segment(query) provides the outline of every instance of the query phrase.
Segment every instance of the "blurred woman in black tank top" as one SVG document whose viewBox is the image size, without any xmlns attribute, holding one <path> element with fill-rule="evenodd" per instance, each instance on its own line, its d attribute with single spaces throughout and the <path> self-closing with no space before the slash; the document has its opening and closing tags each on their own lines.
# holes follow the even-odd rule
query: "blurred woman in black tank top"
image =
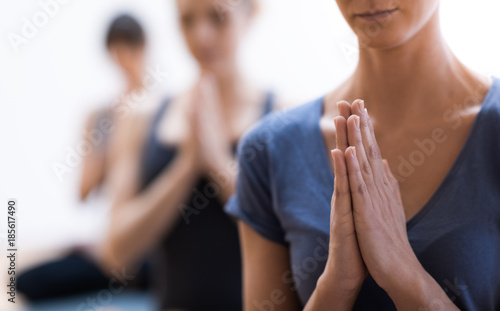
<svg viewBox="0 0 500 311">
<path fill-rule="evenodd" d="M 247 81 L 241 74 L 237 65 L 237 51 L 241 38 L 247 30 L 257 10 L 256 0 L 227 1 L 215 0 L 177 0 L 181 28 L 190 51 L 199 65 L 201 77 L 189 91 L 164 102 L 153 116 L 149 116 L 150 126 L 137 126 L 136 131 L 131 134 L 128 145 L 115 168 L 119 172 L 114 184 L 117 195 L 111 217 L 111 224 L 103 249 L 106 270 L 126 271 L 133 278 L 133 268 L 143 257 L 150 256 L 153 282 L 163 310 L 241 310 L 241 267 L 237 227 L 221 208 L 234 191 L 236 174 L 235 147 L 239 138 L 260 118 L 272 109 L 273 97 Z M 135 116 L 139 125 L 144 123 L 145 116 Z"/>
</svg>

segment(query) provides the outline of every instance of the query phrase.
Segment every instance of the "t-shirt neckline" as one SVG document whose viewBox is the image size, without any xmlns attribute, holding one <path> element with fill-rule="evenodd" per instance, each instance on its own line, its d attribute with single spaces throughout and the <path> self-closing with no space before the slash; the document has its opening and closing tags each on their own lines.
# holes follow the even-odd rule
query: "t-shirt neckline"
<svg viewBox="0 0 500 311">
<path fill-rule="evenodd" d="M 476 116 L 471 129 L 464 144 L 461 149 L 451 168 L 445 176 L 436 190 L 429 199 L 412 218 L 406 222 L 407 231 L 416 225 L 435 204 L 449 185 L 473 148 L 476 141 L 475 137 L 480 128 L 488 107 L 493 100 L 495 94 L 500 86 L 500 79 L 492 77 L 493 81 L 482 103 L 479 111 Z M 331 189 L 333 189 L 334 177 L 331 171 L 331 167 L 327 157 L 326 147 L 320 125 L 320 121 L 322 117 L 325 99 L 325 95 L 317 100 L 316 104 L 315 115 L 312 119 L 315 124 L 312 125 L 315 130 L 315 140 L 321 151 L 321 161 L 319 170 L 328 175 L 323 177 L 331 181 Z M 328 171 L 323 168 L 328 166 Z"/>
</svg>

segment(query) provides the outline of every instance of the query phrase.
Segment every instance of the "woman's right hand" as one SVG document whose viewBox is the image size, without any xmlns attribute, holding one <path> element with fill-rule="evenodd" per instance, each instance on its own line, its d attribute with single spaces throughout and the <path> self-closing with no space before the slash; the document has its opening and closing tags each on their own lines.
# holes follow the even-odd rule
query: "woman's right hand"
<svg viewBox="0 0 500 311">
<path fill-rule="evenodd" d="M 355 230 L 350 188 L 348 179 L 345 152 L 348 146 L 347 129 L 347 118 L 351 115 L 350 106 L 347 102 L 341 102 L 338 104 L 340 116 L 335 118 L 336 136 L 336 149 L 332 150 L 331 154 L 334 161 L 334 190 L 331 202 L 330 237 L 329 248 L 329 255 L 325 269 L 321 279 L 330 286 L 334 286 L 335 291 L 346 294 L 356 298 L 368 273 L 364 262 L 361 255 Z"/>
<path fill-rule="evenodd" d="M 363 283 L 368 273 L 360 252 L 355 229 L 352 203 L 346 163 L 345 152 L 348 146 L 347 133 L 347 119 L 351 114 L 351 107 L 349 103 L 343 101 L 338 103 L 339 116 L 335 118 L 336 136 L 336 149 L 331 151 L 334 169 L 334 190 L 331 202 L 329 253 L 325 268 L 317 283 L 316 288 L 305 307 L 306 311 L 327 310 L 352 310 Z"/>
</svg>

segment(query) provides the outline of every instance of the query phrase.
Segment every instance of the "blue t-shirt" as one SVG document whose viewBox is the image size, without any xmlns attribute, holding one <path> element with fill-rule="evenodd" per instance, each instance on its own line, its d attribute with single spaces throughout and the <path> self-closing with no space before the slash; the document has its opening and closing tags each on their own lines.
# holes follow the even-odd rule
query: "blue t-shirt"
<svg viewBox="0 0 500 311">
<path fill-rule="evenodd" d="M 305 305 L 314 290 L 318 279 L 324 269 L 328 252 L 331 200 L 334 178 L 330 168 L 322 135 L 319 125 L 324 98 L 312 102 L 283 113 L 275 113 L 267 117 L 242 140 L 238 148 L 240 168 L 236 193 L 225 206 L 226 212 L 245 222 L 265 238 L 288 247 L 291 261 L 291 272 L 283 275 L 282 282 L 293 283 L 301 303 Z M 450 298 L 461 310 L 500 310 L 500 80 L 495 80 L 477 116 L 469 136 L 458 157 L 440 186 L 421 210 L 407 222 L 407 231 L 411 245 L 418 259 L 429 274 L 439 283 Z M 396 310 L 389 296 L 368 276 L 354 306 L 354 310 Z"/>
</svg>

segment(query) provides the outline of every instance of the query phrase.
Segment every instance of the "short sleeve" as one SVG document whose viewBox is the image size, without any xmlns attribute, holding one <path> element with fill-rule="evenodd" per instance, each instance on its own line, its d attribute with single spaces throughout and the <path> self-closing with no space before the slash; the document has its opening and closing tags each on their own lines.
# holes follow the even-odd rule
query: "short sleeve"
<svg viewBox="0 0 500 311">
<path fill-rule="evenodd" d="M 226 213 L 246 223 L 262 236 L 267 239 L 283 245 L 287 245 L 282 227 L 273 207 L 269 161 L 268 147 L 269 137 L 265 135 L 259 135 L 261 123 L 259 127 L 255 128 L 244 137 L 240 142 L 238 146 L 238 159 L 239 171 L 236 184 L 236 191 L 225 206 Z"/>
</svg>

